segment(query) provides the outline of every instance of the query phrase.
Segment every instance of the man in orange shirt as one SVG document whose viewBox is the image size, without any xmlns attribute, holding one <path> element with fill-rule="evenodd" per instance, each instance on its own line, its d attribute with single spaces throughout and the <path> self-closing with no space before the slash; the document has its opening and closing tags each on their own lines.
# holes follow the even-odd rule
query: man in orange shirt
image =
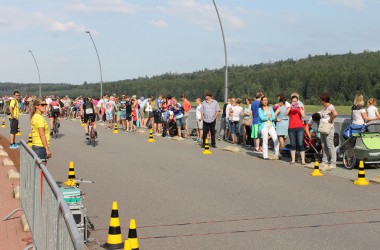
<svg viewBox="0 0 380 250">
<path fill-rule="evenodd" d="M 191 107 L 192 109 L 191 104 L 189 100 L 188 101 L 185 95 L 182 95 L 180 96 L 182 101 L 183 101 L 182 106 L 184 110 L 184 115 L 186 123 L 187 125 L 188 123 L 188 113 L 191 109 Z"/>
</svg>

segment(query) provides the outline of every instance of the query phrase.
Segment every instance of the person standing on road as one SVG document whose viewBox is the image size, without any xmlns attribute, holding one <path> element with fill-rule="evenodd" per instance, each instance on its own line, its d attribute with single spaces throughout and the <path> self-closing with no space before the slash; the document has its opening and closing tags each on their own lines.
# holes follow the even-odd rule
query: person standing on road
<svg viewBox="0 0 380 250">
<path fill-rule="evenodd" d="M 34 100 L 32 109 L 31 114 L 31 118 L 32 140 L 32 149 L 43 162 L 46 166 L 47 160 L 51 157 L 52 153 L 49 146 L 50 142 L 49 126 L 45 119 L 42 115 L 45 112 L 47 105 L 46 101 L 40 98 Z"/>
<path fill-rule="evenodd" d="M 292 159 L 291 164 L 296 164 L 296 149 L 300 152 L 301 160 L 302 165 L 305 165 L 305 149 L 304 145 L 303 140 L 304 133 L 303 118 L 305 118 L 305 111 L 303 106 L 299 106 L 299 100 L 297 96 L 292 96 L 291 99 L 292 103 L 290 107 L 288 107 L 285 113 L 285 116 L 289 116 L 289 120 L 288 133 L 290 139 L 291 149 L 291 157 Z"/>
<path fill-rule="evenodd" d="M 215 133 L 216 133 L 215 128 L 216 123 L 216 119 L 220 110 L 220 108 L 218 102 L 212 98 L 212 92 L 208 91 L 207 91 L 205 95 L 205 99 L 207 99 L 202 102 L 201 111 L 201 118 L 203 121 L 203 140 L 202 147 L 203 149 L 205 145 L 205 141 L 209 132 L 211 132 L 211 147 L 216 148 Z"/>
<path fill-rule="evenodd" d="M 322 169 L 327 170 L 331 169 L 336 168 L 336 162 L 337 158 L 336 149 L 334 143 L 334 136 L 335 132 L 334 125 L 334 119 L 338 116 L 337 112 L 334 107 L 330 102 L 330 95 L 327 93 L 320 93 L 320 100 L 322 105 L 322 109 L 320 113 L 321 117 L 321 121 L 327 122 L 331 124 L 331 128 L 328 134 L 320 133 L 321 141 L 323 149 L 323 156 L 322 161 L 324 166 L 321 166 Z"/>
<path fill-rule="evenodd" d="M 263 159 L 265 160 L 269 160 L 268 153 L 268 143 L 269 137 L 270 135 L 274 143 L 274 147 L 275 155 L 274 160 L 278 160 L 279 158 L 279 145 L 276 131 L 274 121 L 275 123 L 275 114 L 272 107 L 268 105 L 268 99 L 266 96 L 262 96 L 261 101 L 260 107 L 258 111 L 259 113 L 259 130 L 262 136 L 263 144 Z"/>
<path fill-rule="evenodd" d="M 10 149 L 16 149 L 20 147 L 19 145 L 15 143 L 15 136 L 19 129 L 19 121 L 18 121 L 20 114 L 19 103 L 18 101 L 20 97 L 20 95 L 19 91 L 14 91 L 13 95 L 13 99 L 12 99 L 9 104 L 9 108 L 10 116 L 9 114 L 10 128 Z"/>
<path fill-rule="evenodd" d="M 261 98 L 263 95 L 263 93 L 262 92 L 258 92 L 255 97 L 257 99 L 256 100 L 252 102 L 251 106 L 252 116 L 252 129 L 251 136 L 253 140 L 254 138 L 255 150 L 255 151 L 260 152 L 262 152 L 262 148 L 260 146 L 259 127 L 258 125 L 259 121 L 259 115 L 258 111 L 260 107 L 261 99 Z"/>
<path fill-rule="evenodd" d="M 201 118 L 201 111 L 202 103 L 201 98 L 197 98 L 196 101 L 197 106 L 196 109 L 196 121 L 197 133 L 197 137 L 196 141 L 200 143 L 202 141 L 203 135 L 203 122 Z"/>
</svg>

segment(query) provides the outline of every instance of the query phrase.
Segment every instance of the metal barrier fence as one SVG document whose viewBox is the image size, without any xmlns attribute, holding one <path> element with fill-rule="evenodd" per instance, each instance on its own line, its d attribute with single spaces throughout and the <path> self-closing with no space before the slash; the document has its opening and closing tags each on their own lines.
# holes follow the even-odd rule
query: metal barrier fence
<svg viewBox="0 0 380 250">
<path fill-rule="evenodd" d="M 15 210 L 11 215 L 18 210 L 23 209 L 28 223 L 33 236 L 33 242 L 35 249 L 42 250 L 60 249 L 65 250 L 81 250 L 87 249 L 83 237 L 79 232 L 76 224 L 69 208 L 58 186 L 46 167 L 33 151 L 27 145 L 25 141 L 21 140 L 20 155 L 20 200 L 21 208 Z"/>
</svg>

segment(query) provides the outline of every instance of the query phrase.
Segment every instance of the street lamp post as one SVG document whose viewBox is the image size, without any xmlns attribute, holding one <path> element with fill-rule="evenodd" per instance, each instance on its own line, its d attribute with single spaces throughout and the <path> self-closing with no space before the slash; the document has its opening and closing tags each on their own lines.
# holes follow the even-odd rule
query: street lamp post
<svg viewBox="0 0 380 250">
<path fill-rule="evenodd" d="M 39 96 L 42 97 L 41 90 L 41 81 L 39 69 L 37 62 L 34 56 L 32 51 L 31 50 L 27 51 L 30 52 L 33 58 L 37 69 L 39 80 Z"/>
<path fill-rule="evenodd" d="M 99 56 L 97 49 L 97 48 L 93 39 L 91 35 L 90 31 L 85 31 L 85 33 L 88 33 L 91 39 L 95 49 L 97 56 L 99 65 L 100 73 L 100 79 L 101 77 L 100 86 L 100 98 L 104 97 L 103 96 L 103 88 L 102 71 L 101 64 Z"/>
<path fill-rule="evenodd" d="M 214 3 L 215 8 L 218 18 L 222 34 L 223 41 L 224 45 L 225 63 L 225 85 L 224 98 L 224 102 L 227 102 L 228 90 L 228 71 L 227 54 L 226 42 L 225 39 L 224 32 L 221 19 L 219 13 L 215 0 L 213 0 L 213 5 Z"/>
</svg>

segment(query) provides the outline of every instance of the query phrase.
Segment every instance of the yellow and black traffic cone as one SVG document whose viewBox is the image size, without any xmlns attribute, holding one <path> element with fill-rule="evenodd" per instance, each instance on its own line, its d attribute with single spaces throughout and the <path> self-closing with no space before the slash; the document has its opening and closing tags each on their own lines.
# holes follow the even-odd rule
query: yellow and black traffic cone
<svg viewBox="0 0 380 250">
<path fill-rule="evenodd" d="M 66 182 L 63 183 L 67 186 L 76 186 L 77 182 L 75 179 L 76 177 L 75 178 L 74 162 L 72 161 L 70 161 L 69 165 L 68 178 Z"/>
<path fill-rule="evenodd" d="M 150 129 L 148 142 L 155 142 L 155 138 L 154 140 L 153 135 L 152 129 Z"/>
<path fill-rule="evenodd" d="M 323 175 L 320 171 L 319 167 L 319 163 L 320 162 L 316 161 L 315 160 L 314 169 L 312 173 L 310 173 L 310 175 L 315 176 L 323 176 Z"/>
<path fill-rule="evenodd" d="M 85 126 L 84 118 L 82 116 L 81 121 L 81 126 Z"/>
<path fill-rule="evenodd" d="M 206 137 L 205 142 L 203 154 L 206 155 L 211 155 L 212 153 L 210 150 L 208 140 Z"/>
<path fill-rule="evenodd" d="M 122 249 L 124 244 L 123 245 L 123 241 L 121 231 L 120 223 L 118 211 L 118 206 L 116 201 L 114 201 L 112 205 L 112 209 L 110 222 L 108 235 L 107 242 L 101 247 L 108 249 Z"/>
<path fill-rule="evenodd" d="M 16 136 L 21 136 L 23 134 L 21 134 L 19 126 L 18 127 L 18 133 L 17 131 Z"/>
<path fill-rule="evenodd" d="M 124 250 L 131 250 L 131 243 L 129 239 L 128 239 L 124 241 Z"/>
<path fill-rule="evenodd" d="M 128 235 L 128 239 L 130 242 L 131 250 L 139 250 L 139 247 L 137 234 L 136 223 L 135 219 L 131 219 L 130 222 L 129 232 Z"/>
<path fill-rule="evenodd" d="M 1 128 L 6 128 L 5 119 L 3 119 L 2 122 Z"/>
<path fill-rule="evenodd" d="M 28 146 L 31 147 L 32 147 L 32 135 L 30 134 L 28 134 Z"/>
<path fill-rule="evenodd" d="M 118 127 L 116 122 L 114 126 L 113 134 L 118 134 L 119 132 Z"/>
<path fill-rule="evenodd" d="M 359 166 L 358 172 L 358 176 L 357 180 L 354 181 L 355 186 L 356 185 L 360 185 L 364 186 L 369 184 L 369 180 L 368 182 L 365 177 L 365 172 L 364 165 L 363 161 L 360 161 Z"/>
</svg>

